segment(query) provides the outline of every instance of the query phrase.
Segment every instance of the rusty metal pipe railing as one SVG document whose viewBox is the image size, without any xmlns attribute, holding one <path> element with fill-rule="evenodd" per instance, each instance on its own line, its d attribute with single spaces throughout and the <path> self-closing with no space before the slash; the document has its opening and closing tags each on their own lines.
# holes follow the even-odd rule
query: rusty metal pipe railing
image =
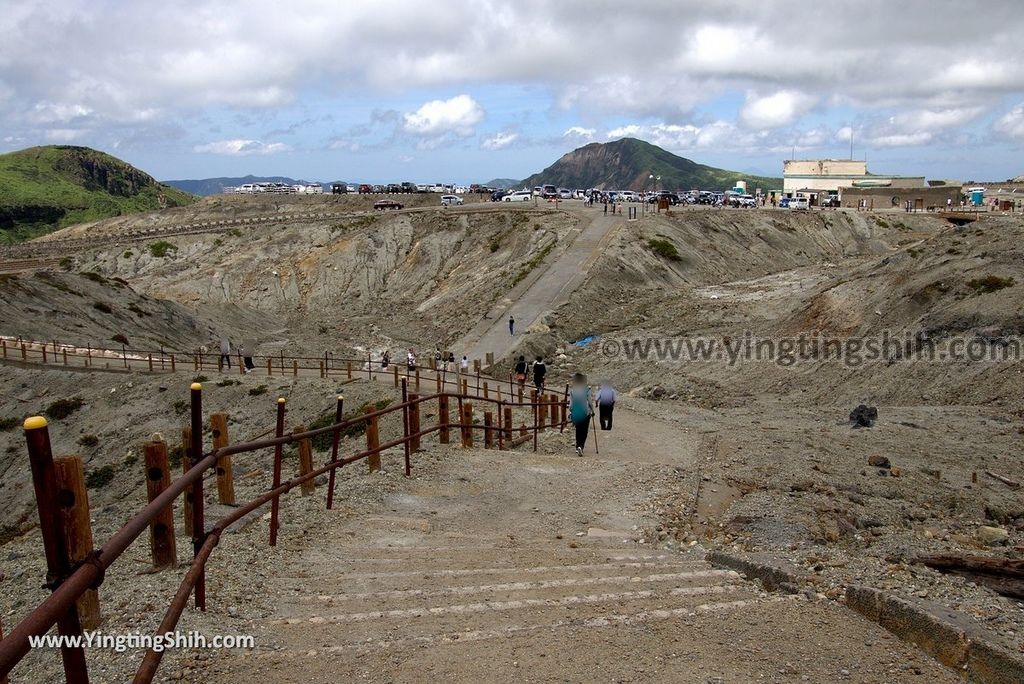
<svg viewBox="0 0 1024 684">
<path fill-rule="evenodd" d="M 435 400 L 442 395 L 458 399 L 460 403 L 465 399 L 500 404 L 498 400 L 448 392 L 443 392 L 422 397 L 351 418 L 334 425 L 268 439 L 259 439 L 216 449 L 193 461 L 194 465 L 111 536 L 103 546 L 93 554 L 89 561 L 78 566 L 51 594 L 0 640 L 0 676 L 8 674 L 29 651 L 29 637 L 45 634 L 86 590 L 97 587 L 103 582 L 106 571 L 149 526 L 152 520 L 189 487 L 201 481 L 207 471 L 213 468 L 220 457 L 282 446 L 330 432 L 335 433 L 370 419 L 405 409 L 411 404 Z M 442 429 L 441 425 L 435 425 L 380 445 L 377 449 L 334 461 L 301 477 L 292 479 L 231 513 L 207 533 L 196 549 L 194 565 L 202 558 L 200 565 L 205 566 L 207 544 L 215 546 L 223 529 L 245 514 L 287 492 L 307 480 L 366 457 L 371 454 L 406 444 L 412 438 L 425 436 Z M 484 429 L 460 422 L 449 424 L 449 428 Z M 201 580 L 203 571 L 201 566 L 194 576 L 196 584 Z M 511 404 L 522 407 L 535 406 L 534 401 Z M 215 530 L 218 539 L 209 539 Z"/>
</svg>

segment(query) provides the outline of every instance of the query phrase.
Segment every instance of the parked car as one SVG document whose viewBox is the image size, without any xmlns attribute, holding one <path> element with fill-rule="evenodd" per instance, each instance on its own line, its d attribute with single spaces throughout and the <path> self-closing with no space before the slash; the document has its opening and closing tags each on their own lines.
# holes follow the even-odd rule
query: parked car
<svg viewBox="0 0 1024 684">
<path fill-rule="evenodd" d="M 409 182 L 402 182 L 400 185 L 402 193 L 413 193 L 417 192 L 417 187 L 415 183 Z"/>
<path fill-rule="evenodd" d="M 532 194 L 535 196 L 539 197 L 543 195 L 544 187 L 542 186 L 534 186 Z"/>
<path fill-rule="evenodd" d="M 358 194 L 367 194 L 371 193 L 373 189 L 371 185 L 367 184 L 360 184 L 358 187 Z"/>
<path fill-rule="evenodd" d="M 395 210 L 404 209 L 404 204 L 389 198 L 387 199 L 382 199 L 375 202 L 373 206 L 375 210 Z"/>
<path fill-rule="evenodd" d="M 809 202 L 807 198 L 803 197 L 794 197 L 789 200 L 788 205 L 788 209 L 801 210 L 809 210 Z"/>
<path fill-rule="evenodd" d="M 386 192 L 386 188 L 384 185 L 376 184 L 372 186 L 372 193 L 382 194 Z"/>
<path fill-rule="evenodd" d="M 833 208 L 837 208 L 841 206 L 841 202 L 838 195 L 831 195 L 825 199 L 821 203 L 821 207 Z"/>
<path fill-rule="evenodd" d="M 529 201 L 534 197 L 530 191 L 517 191 L 503 197 L 502 202 L 524 202 Z"/>
<path fill-rule="evenodd" d="M 547 184 L 542 187 L 542 191 L 541 196 L 544 199 L 554 199 L 558 197 L 558 190 L 556 186 Z"/>
<path fill-rule="evenodd" d="M 346 194 L 348 187 L 346 183 L 331 183 L 331 194 Z"/>
<path fill-rule="evenodd" d="M 510 193 L 504 190 L 498 190 L 491 193 L 490 197 L 490 201 L 495 202 L 500 201 Z"/>
<path fill-rule="evenodd" d="M 463 198 L 458 195 L 442 195 L 440 199 L 443 206 L 462 205 L 463 203 Z"/>
<path fill-rule="evenodd" d="M 572 191 L 566 188 L 559 188 L 558 191 L 558 195 L 560 199 L 572 199 L 573 195 Z"/>
<path fill-rule="evenodd" d="M 781 197 L 778 202 L 778 208 L 789 208 L 790 198 L 786 197 Z"/>
</svg>

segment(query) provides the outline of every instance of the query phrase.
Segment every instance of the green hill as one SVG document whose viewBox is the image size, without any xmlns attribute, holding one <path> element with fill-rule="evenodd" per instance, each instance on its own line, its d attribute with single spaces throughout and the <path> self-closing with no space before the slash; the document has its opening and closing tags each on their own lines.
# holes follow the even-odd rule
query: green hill
<svg viewBox="0 0 1024 684">
<path fill-rule="evenodd" d="M 782 189 L 782 179 L 758 176 L 706 166 L 671 153 L 647 142 L 632 138 L 625 138 L 609 143 L 592 143 L 566 154 L 546 169 L 523 180 L 521 185 L 527 187 L 549 184 L 570 188 L 593 188 L 643 191 L 654 189 L 650 176 L 662 176 L 657 189 L 678 190 L 704 189 L 709 190 L 723 190 L 731 188 L 737 180 L 745 180 L 749 189 Z"/>
<path fill-rule="evenodd" d="M 69 225 L 115 216 L 189 204 L 196 200 L 192 195 L 159 183 L 154 178 L 130 165 L 107 154 L 86 147 L 66 146 L 42 146 L 0 155 L 0 244 L 28 239 Z"/>
</svg>

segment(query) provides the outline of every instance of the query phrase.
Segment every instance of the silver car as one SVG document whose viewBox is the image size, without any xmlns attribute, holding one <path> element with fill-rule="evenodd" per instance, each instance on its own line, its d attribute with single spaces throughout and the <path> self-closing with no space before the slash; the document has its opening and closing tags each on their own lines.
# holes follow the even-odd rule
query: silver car
<svg viewBox="0 0 1024 684">
<path fill-rule="evenodd" d="M 440 199 L 443 206 L 459 205 L 463 205 L 463 198 L 459 196 L 455 195 L 442 195 Z"/>
</svg>

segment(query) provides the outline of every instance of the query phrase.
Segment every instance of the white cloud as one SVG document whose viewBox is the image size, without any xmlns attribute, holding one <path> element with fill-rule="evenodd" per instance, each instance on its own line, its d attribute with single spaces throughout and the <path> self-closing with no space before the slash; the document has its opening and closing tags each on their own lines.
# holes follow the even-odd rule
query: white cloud
<svg viewBox="0 0 1024 684">
<path fill-rule="evenodd" d="M 417 110 L 403 115 L 403 130 L 410 134 L 428 136 L 436 136 L 452 133 L 465 137 L 473 134 L 473 127 L 484 119 L 484 112 L 481 106 L 469 95 L 462 94 L 446 100 L 432 100 L 425 103 Z"/>
<path fill-rule="evenodd" d="M 885 119 L 872 121 L 854 133 L 854 139 L 876 147 L 888 147 L 919 146 L 931 143 L 951 133 L 955 134 L 984 111 L 983 107 L 975 106 L 954 108 L 936 109 L 917 109 L 899 112 Z M 839 131 L 841 138 L 849 142 L 851 132 L 847 127 Z"/>
<path fill-rule="evenodd" d="M 47 141 L 59 143 L 64 143 L 71 142 L 78 139 L 83 135 L 85 131 L 77 129 L 65 128 L 57 128 L 55 129 L 48 129 L 44 131 L 44 136 Z"/>
<path fill-rule="evenodd" d="M 596 128 L 590 128 L 579 126 L 573 126 L 563 132 L 562 137 L 581 140 L 593 140 L 597 132 Z"/>
<path fill-rule="evenodd" d="M 481 147 L 490 150 L 498 150 L 506 148 L 513 144 L 519 138 L 519 134 L 515 132 L 499 132 L 485 139 L 481 143 Z"/>
<path fill-rule="evenodd" d="M 194 146 L 193 151 L 197 153 L 237 156 L 260 155 L 267 155 L 291 151 L 291 146 L 283 143 L 265 143 L 257 140 L 234 139 L 207 143 Z"/>
<path fill-rule="evenodd" d="M 659 121 L 682 126 L 709 116 L 699 108 L 728 94 L 748 94 L 745 103 L 726 113 L 715 107 L 713 117 L 753 131 L 798 127 L 809 109 L 842 107 L 863 123 L 857 138 L 891 145 L 936 142 L 962 124 L 940 113 L 975 108 L 1003 116 L 1003 98 L 1024 93 L 1024 15 L 1017 0 L 988 0 L 984 12 L 958 11 L 934 0 L 860 0 L 855 23 L 837 21 L 832 3 L 794 3 L 789 0 L 764 0 L 753 5 L 717 0 L 661 2 L 656 11 L 617 12 L 613 21 L 584 0 L 488 2 L 483 10 L 473 0 L 450 0 L 444 12 L 417 0 L 392 0 L 384 14 L 376 2 L 312 0 L 300 11 L 276 0 L 249 0 L 242 11 L 208 0 L 180 4 L 99 0 L 26 0 L 6 6 L 0 16 L 0 122 L 5 134 L 30 140 L 44 138 L 47 131 L 79 130 L 117 140 L 172 124 L 195 130 L 190 124 L 207 115 L 228 131 L 232 114 L 304 116 L 303 108 L 347 110 L 346 97 L 387 98 L 425 92 L 423 108 L 412 107 L 391 126 L 429 146 L 470 135 L 484 118 L 483 106 L 467 94 L 446 100 L 448 92 L 501 92 L 527 113 L 562 107 L 604 131 L 607 121 Z M 753 138 L 721 125 L 698 123 L 700 131 L 660 132 L 682 142 L 727 137 L 730 145 Z M 914 123 L 887 123 L 888 114 L 931 112 Z M 260 138 L 265 132 L 235 130 L 214 137 Z M 598 132 L 579 125 L 569 141 L 588 140 Z M 521 121 L 512 113 L 494 128 Z M 1014 130 L 1012 119 L 1000 123 L 1002 129 Z"/>
<path fill-rule="evenodd" d="M 812 96 L 792 90 L 782 90 L 766 96 L 761 96 L 752 92 L 748 92 L 746 101 L 740 112 L 740 120 L 749 127 L 758 129 L 767 128 L 776 128 L 793 124 L 796 120 L 815 104 L 816 99 Z"/>
<path fill-rule="evenodd" d="M 1024 102 L 1014 107 L 997 120 L 993 125 L 994 130 L 998 132 L 1014 138 L 1024 139 Z"/>
</svg>

